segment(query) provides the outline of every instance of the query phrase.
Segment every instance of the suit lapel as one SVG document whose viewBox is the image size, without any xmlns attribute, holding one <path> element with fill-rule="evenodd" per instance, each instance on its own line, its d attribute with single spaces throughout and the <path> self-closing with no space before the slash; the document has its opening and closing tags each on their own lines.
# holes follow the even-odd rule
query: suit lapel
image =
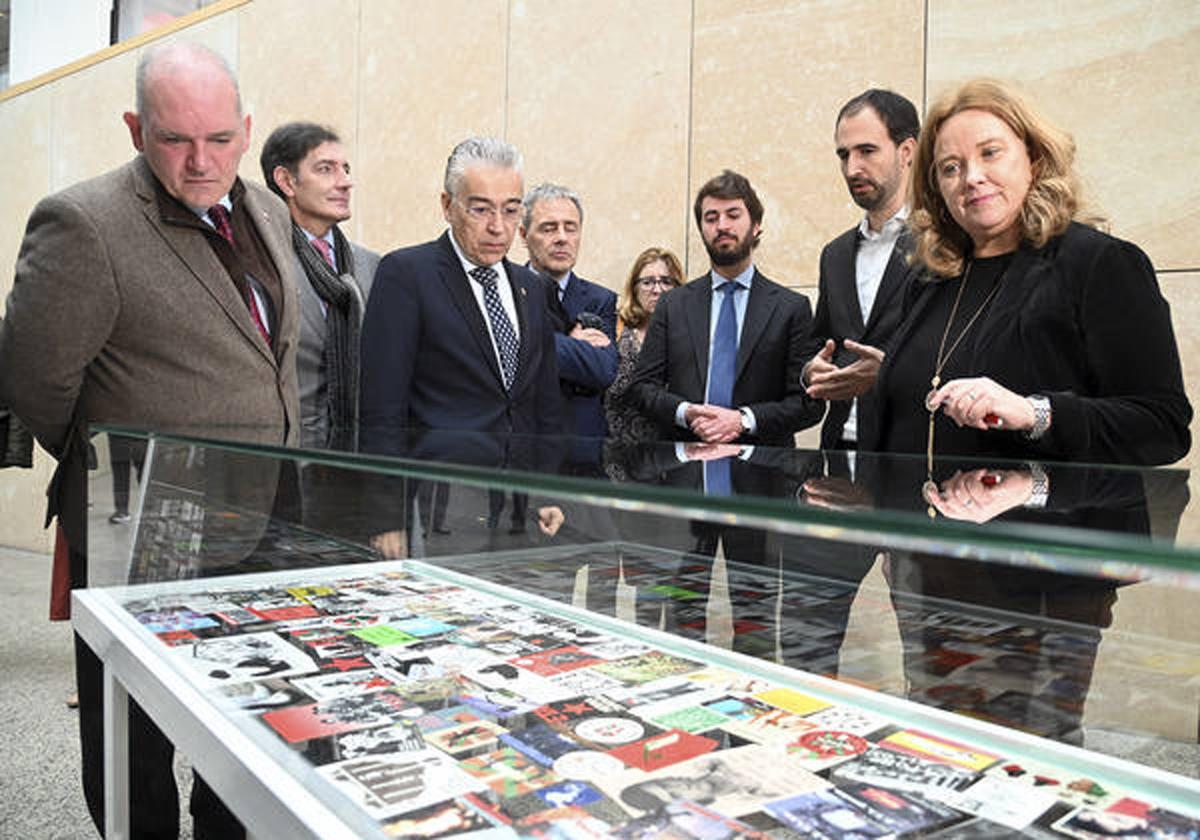
<svg viewBox="0 0 1200 840">
<path fill-rule="evenodd" d="M 448 232 L 439 240 L 442 246 L 439 258 L 439 273 L 442 281 L 455 305 L 466 322 L 483 358 L 501 386 L 503 381 L 489 331 L 472 290 L 469 284 L 473 282 L 466 274 L 451 243 Z"/>
<path fill-rule="evenodd" d="M 320 300 L 307 276 L 303 264 L 298 256 L 294 258 L 298 281 L 305 285 L 298 293 L 298 298 L 300 310 L 300 318 L 305 325 L 316 334 L 323 335 L 326 327 L 325 315 L 322 309 Z"/>
<path fill-rule="evenodd" d="M 851 278 L 845 294 L 836 296 L 831 303 L 843 308 L 844 323 L 848 322 L 852 325 L 855 336 L 862 336 L 865 331 L 865 327 L 858 295 L 857 278 L 857 261 L 858 229 L 854 228 L 841 238 L 836 255 L 836 263 L 841 277 Z"/>
<path fill-rule="evenodd" d="M 275 359 L 253 322 L 246 306 L 228 273 L 202 234 L 186 226 L 166 223 L 162 220 L 152 174 L 143 159 L 139 158 L 135 181 L 138 195 L 144 201 L 143 212 L 152 228 L 156 230 L 192 275 L 211 296 L 242 333 L 260 352 L 274 363 Z"/>
<path fill-rule="evenodd" d="M 761 337 L 771 317 L 773 308 L 773 299 L 779 290 L 755 269 L 746 308 L 741 333 L 738 345 L 735 382 L 740 379 L 756 344 Z"/>
<path fill-rule="evenodd" d="M 707 381 L 709 358 L 710 337 L 709 333 L 712 293 L 712 279 L 710 274 L 696 279 L 685 287 L 689 292 L 689 296 L 685 302 L 685 311 L 688 333 L 692 340 L 697 379 L 703 389 Z"/>
<path fill-rule="evenodd" d="M 261 240 L 265 245 L 280 282 L 280 311 L 277 318 L 277 330 L 280 335 L 273 336 L 272 349 L 277 353 L 281 350 L 286 331 L 285 325 L 298 323 L 291 310 L 298 307 L 298 297 L 293 291 L 289 294 L 288 269 L 294 266 L 297 258 L 291 238 L 279 235 L 280 231 L 292 232 L 292 224 L 289 216 L 276 224 L 273 213 L 287 213 L 283 207 L 272 207 L 264 203 L 255 192 L 247 188 L 243 192 L 242 199 L 249 217 L 257 229 Z M 302 268 L 296 278 L 297 282 L 306 280 Z M 320 312 L 322 328 L 324 324 L 324 314 Z"/>
</svg>

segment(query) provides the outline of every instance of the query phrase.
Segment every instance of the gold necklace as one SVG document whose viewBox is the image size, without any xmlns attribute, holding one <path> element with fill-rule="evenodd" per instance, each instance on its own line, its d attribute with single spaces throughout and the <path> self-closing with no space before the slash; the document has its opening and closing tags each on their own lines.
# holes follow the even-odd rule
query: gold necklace
<svg viewBox="0 0 1200 840">
<path fill-rule="evenodd" d="M 939 492 L 937 486 L 932 477 L 934 430 L 936 411 L 930 404 L 933 395 L 941 383 L 941 374 L 953 353 L 979 317 L 995 296 L 1007 271 L 1007 265 L 997 279 L 994 286 L 958 334 L 947 351 L 946 343 L 969 278 L 974 262 L 968 261 L 938 348 L 933 375 L 930 381 L 932 387 L 925 399 L 925 406 L 929 414 L 927 438 L 927 478 L 922 489 L 923 494 L 927 499 L 929 494 Z M 930 503 L 926 511 L 931 519 L 936 517 L 936 508 Z"/>
</svg>

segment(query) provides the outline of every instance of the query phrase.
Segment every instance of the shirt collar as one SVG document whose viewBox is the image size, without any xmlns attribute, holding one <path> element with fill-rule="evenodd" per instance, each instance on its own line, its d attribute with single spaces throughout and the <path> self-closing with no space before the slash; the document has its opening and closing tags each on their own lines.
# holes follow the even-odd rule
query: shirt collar
<svg viewBox="0 0 1200 840">
<path fill-rule="evenodd" d="M 466 273 L 470 276 L 470 272 L 477 268 L 483 267 L 476 264 L 467 257 L 457 242 L 451 227 L 447 231 L 450 242 Z M 503 265 L 503 260 L 489 265 L 500 275 L 504 276 Z"/>
<path fill-rule="evenodd" d="M 886 237 L 891 238 L 897 237 L 902 230 L 909 212 L 908 206 L 904 205 L 891 217 L 886 221 L 878 233 L 871 231 L 869 225 L 868 218 L 865 214 L 859 224 L 858 231 L 860 239 L 873 240 Z"/>
<path fill-rule="evenodd" d="M 331 249 L 335 244 L 333 233 L 334 226 L 331 226 L 324 236 L 320 237 L 315 236 L 306 229 L 297 225 L 303 233 L 308 241 L 311 242 L 316 239 L 322 239 L 331 246 Z"/>
<path fill-rule="evenodd" d="M 751 287 L 751 283 L 756 269 L 752 263 L 747 269 L 735 277 L 730 280 L 748 291 Z M 715 270 L 709 270 L 714 290 L 727 281 L 728 279 L 717 273 Z"/>
</svg>

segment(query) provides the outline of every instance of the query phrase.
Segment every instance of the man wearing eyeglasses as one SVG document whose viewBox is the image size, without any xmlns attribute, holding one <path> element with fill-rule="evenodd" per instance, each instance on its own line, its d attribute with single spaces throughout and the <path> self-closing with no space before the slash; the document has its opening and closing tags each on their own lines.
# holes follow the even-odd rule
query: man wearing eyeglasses
<svg viewBox="0 0 1200 840">
<path fill-rule="evenodd" d="M 446 167 L 441 204 L 449 229 L 438 240 L 392 252 L 380 262 L 365 315 L 362 340 L 361 422 L 364 427 L 388 425 L 414 429 L 464 430 L 522 434 L 561 433 L 562 425 L 553 336 L 547 321 L 543 284 L 536 274 L 506 259 L 522 215 L 523 178 L 521 154 L 509 143 L 481 136 L 465 140 L 454 148 Z"/>
<path fill-rule="evenodd" d="M 440 204 L 449 228 L 438 240 L 391 252 L 380 261 L 363 322 L 360 415 L 360 439 L 365 450 L 385 454 L 426 455 L 516 467 L 501 437 L 562 434 L 561 405 L 553 332 L 549 323 L 543 283 L 539 275 L 506 259 L 523 213 L 522 157 L 515 147 L 496 138 L 474 137 L 459 143 L 448 158 Z M 488 433 L 470 438 L 480 450 L 472 454 L 463 450 L 466 433 Z"/>
</svg>

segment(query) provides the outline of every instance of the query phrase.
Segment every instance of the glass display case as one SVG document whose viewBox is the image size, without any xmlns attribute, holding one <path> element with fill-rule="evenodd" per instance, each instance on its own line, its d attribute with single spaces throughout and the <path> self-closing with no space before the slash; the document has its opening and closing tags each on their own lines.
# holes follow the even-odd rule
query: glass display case
<svg viewBox="0 0 1200 840">
<path fill-rule="evenodd" d="M 102 428 L 94 441 L 132 467 L 127 522 L 105 520 L 120 507 L 121 482 L 102 469 L 92 477 L 88 589 L 74 595 L 75 628 L 105 663 L 111 730 L 119 736 L 125 691 L 147 711 L 256 837 L 435 836 L 485 832 L 498 836 L 745 837 L 1200 837 L 1200 576 L 1186 472 L 1059 464 L 946 462 L 761 448 L 708 451 L 672 444 L 619 447 L 605 442 L 442 435 L 405 447 L 403 458 L 276 448 L 231 431 L 166 435 Z M 117 736 L 109 746 L 115 819 L 122 817 L 122 748 Z M 706 493 L 705 471 L 717 457 L 732 476 L 733 495 Z"/>
</svg>

